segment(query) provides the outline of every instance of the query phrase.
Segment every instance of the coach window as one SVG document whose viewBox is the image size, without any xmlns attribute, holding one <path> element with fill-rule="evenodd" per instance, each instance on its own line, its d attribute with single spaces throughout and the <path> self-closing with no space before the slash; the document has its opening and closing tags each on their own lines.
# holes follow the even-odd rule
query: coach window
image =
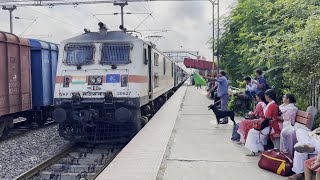
<svg viewBox="0 0 320 180">
<path fill-rule="evenodd" d="M 146 64 L 148 64 L 147 54 L 147 50 L 148 49 L 144 48 L 144 64 L 148 65 Z"/>
<path fill-rule="evenodd" d="M 166 60 L 167 59 L 163 58 L 163 73 L 165 76 L 166 72 Z"/>
<path fill-rule="evenodd" d="M 155 53 L 154 54 L 154 65 L 157 66 L 159 65 L 159 54 Z"/>
</svg>

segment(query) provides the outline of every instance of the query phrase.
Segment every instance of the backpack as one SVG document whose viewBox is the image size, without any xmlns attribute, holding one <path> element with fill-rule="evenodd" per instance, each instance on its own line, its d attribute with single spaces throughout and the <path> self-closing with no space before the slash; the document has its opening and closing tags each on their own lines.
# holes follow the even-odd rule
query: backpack
<svg viewBox="0 0 320 180">
<path fill-rule="evenodd" d="M 261 121 L 256 121 L 253 126 L 254 129 L 258 131 L 260 131 L 264 129 L 265 128 L 270 126 L 270 120 L 272 119 L 269 118 L 264 119 L 261 123 Z"/>
<path fill-rule="evenodd" d="M 231 140 L 236 141 L 240 141 L 240 134 L 237 132 L 239 128 L 239 123 L 236 123 L 233 127 L 232 135 Z"/>
</svg>

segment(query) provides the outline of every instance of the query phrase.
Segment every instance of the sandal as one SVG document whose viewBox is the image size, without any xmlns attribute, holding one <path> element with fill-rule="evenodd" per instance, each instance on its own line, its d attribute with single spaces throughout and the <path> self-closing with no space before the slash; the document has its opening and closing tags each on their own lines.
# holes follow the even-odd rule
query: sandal
<svg viewBox="0 0 320 180">
<path fill-rule="evenodd" d="M 239 145 L 243 145 L 246 144 L 240 141 L 237 141 L 239 142 L 235 142 Z"/>
<path fill-rule="evenodd" d="M 253 152 L 249 153 L 251 154 L 246 154 L 246 156 L 251 157 L 258 156 L 260 154 Z"/>
<path fill-rule="evenodd" d="M 307 144 L 303 145 L 300 145 L 295 147 L 294 150 L 300 153 L 309 153 L 309 154 L 314 152 L 315 151 L 315 147 L 311 146 Z"/>
<path fill-rule="evenodd" d="M 289 179 L 286 180 L 303 180 L 304 176 L 304 174 L 302 173 L 298 174 L 295 174 L 287 178 Z"/>
</svg>

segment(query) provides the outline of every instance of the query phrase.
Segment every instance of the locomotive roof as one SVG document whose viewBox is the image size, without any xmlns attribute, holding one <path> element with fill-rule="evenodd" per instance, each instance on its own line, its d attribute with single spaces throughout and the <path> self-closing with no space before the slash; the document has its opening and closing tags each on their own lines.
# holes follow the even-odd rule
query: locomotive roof
<svg viewBox="0 0 320 180">
<path fill-rule="evenodd" d="M 81 35 L 75 37 L 62 41 L 64 43 L 73 43 L 90 42 L 94 42 L 113 41 L 111 40 L 120 41 L 140 40 L 139 38 L 135 37 L 121 31 L 100 31 L 98 32 L 93 32 L 85 33 Z"/>
</svg>

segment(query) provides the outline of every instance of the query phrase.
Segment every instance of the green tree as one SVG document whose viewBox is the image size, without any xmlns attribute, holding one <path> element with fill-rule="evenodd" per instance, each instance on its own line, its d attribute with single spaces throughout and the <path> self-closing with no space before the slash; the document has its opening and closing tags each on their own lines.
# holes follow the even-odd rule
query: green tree
<svg viewBox="0 0 320 180">
<path fill-rule="evenodd" d="M 258 68 L 264 70 L 269 84 L 277 90 L 279 94 L 289 92 L 295 94 L 298 98 L 300 108 L 307 108 L 310 95 L 310 90 L 314 83 L 320 76 L 319 60 L 320 46 L 319 38 L 320 36 L 320 29 L 319 24 L 320 10 L 319 1 L 311 0 L 239 0 L 238 4 L 231 12 L 230 16 L 225 19 L 224 26 L 225 31 L 222 35 L 219 48 L 221 57 L 221 67 L 227 71 L 234 86 L 238 86 L 243 77 L 249 75 L 254 75 L 254 70 Z"/>
</svg>

